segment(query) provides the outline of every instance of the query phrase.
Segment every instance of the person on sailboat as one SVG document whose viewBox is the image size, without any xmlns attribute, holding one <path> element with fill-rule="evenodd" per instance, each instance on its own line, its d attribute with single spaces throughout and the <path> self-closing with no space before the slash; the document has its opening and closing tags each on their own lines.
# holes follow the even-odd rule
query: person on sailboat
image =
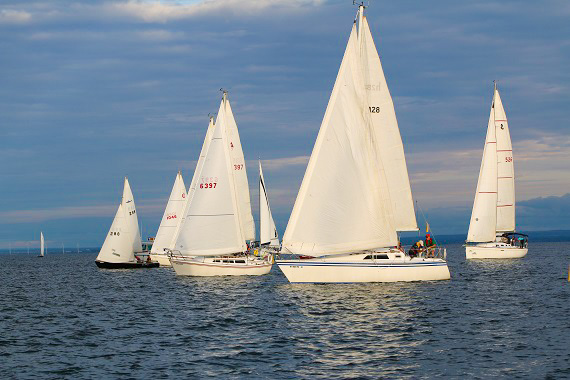
<svg viewBox="0 0 570 380">
<path fill-rule="evenodd" d="M 426 234 L 425 241 L 425 245 L 427 252 L 427 257 L 434 257 L 434 253 L 436 244 L 434 240 L 432 238 L 429 232 L 427 233 Z"/>
</svg>

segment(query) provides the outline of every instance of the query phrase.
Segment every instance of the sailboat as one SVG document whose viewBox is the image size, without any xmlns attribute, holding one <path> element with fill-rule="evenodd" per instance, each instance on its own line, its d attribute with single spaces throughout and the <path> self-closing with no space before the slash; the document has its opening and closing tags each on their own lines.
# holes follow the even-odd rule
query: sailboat
<svg viewBox="0 0 570 380">
<path fill-rule="evenodd" d="M 218 114 L 208 143 L 204 143 L 203 160 L 199 161 L 193 178 L 194 190 L 190 189 L 183 220 L 177 234 L 174 246 L 170 252 L 172 265 L 178 275 L 205 276 L 230 275 L 263 275 L 270 271 L 272 264 L 268 258 L 249 254 L 249 246 L 255 239 L 255 227 L 252 214 L 245 162 L 237 128 L 226 91 L 224 91 Z"/>
<path fill-rule="evenodd" d="M 259 161 L 259 202 L 260 224 L 260 245 L 263 250 L 270 252 L 275 252 L 279 250 L 280 244 L 277 229 L 272 215 L 268 196 L 262 169 L 261 161 Z"/>
<path fill-rule="evenodd" d="M 496 83 L 495 82 L 493 99 L 490 113 L 484 150 L 466 244 L 466 259 L 475 259 L 522 258 L 528 253 L 528 236 L 515 231 L 515 192 L 513 154 L 507 118 Z"/>
<path fill-rule="evenodd" d="M 150 256 L 153 261 L 159 262 L 161 266 L 170 266 L 170 260 L 166 250 L 168 249 L 179 225 L 179 222 L 182 217 L 182 212 L 186 201 L 187 193 L 183 178 L 179 170 L 177 174 L 166 208 L 162 220 L 155 238 L 150 252 Z"/>
<path fill-rule="evenodd" d="M 314 148 L 312 153 L 282 241 L 281 257 L 276 263 L 290 282 L 384 282 L 450 279 L 450 274 L 443 252 L 442 257 L 411 257 L 398 248 L 398 231 L 418 230 L 401 137 L 392 101 L 379 58 L 364 12 L 364 6 L 360 4 L 357 16 L 358 28 L 355 20 Z"/>
<path fill-rule="evenodd" d="M 160 263 L 152 262 L 146 262 L 135 256 L 143 251 L 135 203 L 133 195 L 127 177 L 125 177 L 124 182 L 123 195 L 110 229 L 108 233 L 101 249 L 96 259 L 96 264 L 99 268 L 118 269 L 151 267 L 158 267 Z"/>
<path fill-rule="evenodd" d="M 39 253 L 38 257 L 44 257 L 45 255 L 44 251 L 45 249 L 45 244 L 43 232 L 42 230 L 40 233 L 40 255 Z"/>
</svg>

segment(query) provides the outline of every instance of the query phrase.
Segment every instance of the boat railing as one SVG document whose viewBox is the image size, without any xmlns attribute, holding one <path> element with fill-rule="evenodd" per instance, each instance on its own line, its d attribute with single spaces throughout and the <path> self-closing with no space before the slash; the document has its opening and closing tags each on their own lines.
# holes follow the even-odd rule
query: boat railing
<svg viewBox="0 0 570 380">
<path fill-rule="evenodd" d="M 435 246 L 431 246 L 433 247 L 427 247 L 423 248 L 418 252 L 418 256 L 416 257 L 423 258 L 436 258 L 446 260 L 447 253 L 445 247 Z"/>
</svg>

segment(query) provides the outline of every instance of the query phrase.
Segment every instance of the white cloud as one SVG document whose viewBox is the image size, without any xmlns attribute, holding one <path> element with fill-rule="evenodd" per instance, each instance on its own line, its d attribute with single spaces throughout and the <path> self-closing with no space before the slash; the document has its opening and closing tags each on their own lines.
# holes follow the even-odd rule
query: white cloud
<svg viewBox="0 0 570 380">
<path fill-rule="evenodd" d="M 20 10 L 6 9 L 2 9 L 0 12 L 0 24 L 23 24 L 27 23 L 31 21 L 32 17 L 31 13 L 24 11 Z"/>
<path fill-rule="evenodd" d="M 113 14 L 123 15 L 133 17 L 148 22 L 158 22 L 163 23 L 169 21 L 195 17 L 210 13 L 214 13 L 219 11 L 230 12 L 236 14 L 255 14 L 270 8 L 276 8 L 296 10 L 308 5 L 319 5 L 323 0 L 276 0 L 272 1 L 268 0 L 208 0 L 192 2 L 184 2 L 180 1 L 167 3 L 154 1 L 144 1 L 130 0 L 126 2 L 118 2 L 106 4 L 106 10 Z"/>
</svg>

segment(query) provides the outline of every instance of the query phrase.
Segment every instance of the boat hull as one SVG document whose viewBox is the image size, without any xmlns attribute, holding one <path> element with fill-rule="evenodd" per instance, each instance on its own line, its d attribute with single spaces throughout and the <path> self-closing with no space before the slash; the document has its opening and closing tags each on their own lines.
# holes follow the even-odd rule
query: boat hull
<svg viewBox="0 0 570 380">
<path fill-rule="evenodd" d="M 439 259 L 411 259 L 406 262 L 381 264 L 377 263 L 319 261 L 315 260 L 277 260 L 276 263 L 291 283 L 345 283 L 368 282 L 396 282 L 417 281 L 450 280 L 450 272 L 446 261 Z"/>
<path fill-rule="evenodd" d="M 506 259 L 521 258 L 525 256 L 528 252 L 528 248 L 522 248 L 504 244 L 498 245 L 493 244 L 491 245 L 482 245 L 466 246 L 466 259 Z"/>
<path fill-rule="evenodd" d="M 206 260 L 200 259 L 180 258 L 172 257 L 171 264 L 177 275 L 186 276 L 197 276 L 201 277 L 220 276 L 254 276 L 265 275 L 270 272 L 272 265 L 270 261 L 265 261 L 255 260 L 242 264 L 214 262 L 213 259 Z"/>
<path fill-rule="evenodd" d="M 155 261 L 159 263 L 161 267 L 170 267 L 173 265 L 171 265 L 169 256 L 166 254 L 161 254 L 151 253 L 150 256 L 152 261 Z"/>
<path fill-rule="evenodd" d="M 156 268 L 161 265 L 157 262 L 149 262 L 151 263 L 144 262 L 140 262 L 118 263 L 113 263 L 101 261 L 95 261 L 97 267 L 104 269 L 133 269 L 152 268 Z"/>
</svg>

